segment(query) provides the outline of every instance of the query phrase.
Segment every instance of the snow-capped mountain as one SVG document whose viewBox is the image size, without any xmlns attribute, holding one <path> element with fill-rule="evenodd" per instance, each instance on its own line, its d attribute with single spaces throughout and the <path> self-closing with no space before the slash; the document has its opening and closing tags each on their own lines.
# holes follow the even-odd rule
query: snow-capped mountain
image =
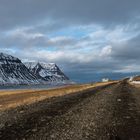
<svg viewBox="0 0 140 140">
<path fill-rule="evenodd" d="M 26 66 L 30 71 L 31 72 L 35 75 L 39 77 L 40 78 L 41 78 L 46 81 L 51 82 L 59 82 L 68 81 L 69 79 L 59 68 L 55 63 L 43 63 L 37 62 L 39 63 L 33 62 L 28 62 L 24 63 Z"/>
<path fill-rule="evenodd" d="M 13 84 L 37 84 L 41 81 L 39 81 L 37 76 L 31 73 L 29 69 L 17 58 L 10 55 L 4 54 L 5 53 L 0 53 L 0 85 L 3 85 L 8 84 L 6 85 Z"/>
<path fill-rule="evenodd" d="M 68 77 L 62 72 L 56 64 L 52 63 L 37 63 L 27 62 L 24 64 L 22 63 L 20 59 L 17 58 L 10 55 L 4 54 L 5 53 L 0 53 L 0 85 L 9 85 L 30 84 L 46 84 L 51 82 L 62 83 L 70 82 Z"/>
</svg>

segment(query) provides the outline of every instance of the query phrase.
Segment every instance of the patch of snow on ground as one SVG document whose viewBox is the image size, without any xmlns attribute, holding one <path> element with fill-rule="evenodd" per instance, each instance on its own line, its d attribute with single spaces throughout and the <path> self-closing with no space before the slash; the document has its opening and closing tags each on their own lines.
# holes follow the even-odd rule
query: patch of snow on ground
<svg viewBox="0 0 140 140">
<path fill-rule="evenodd" d="M 133 81 L 130 83 L 135 84 L 140 84 L 140 81 Z"/>
</svg>

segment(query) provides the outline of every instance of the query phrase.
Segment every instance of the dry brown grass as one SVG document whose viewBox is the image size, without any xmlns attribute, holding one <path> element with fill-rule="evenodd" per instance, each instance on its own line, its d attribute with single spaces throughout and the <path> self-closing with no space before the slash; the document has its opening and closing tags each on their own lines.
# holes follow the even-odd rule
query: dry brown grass
<svg viewBox="0 0 140 140">
<path fill-rule="evenodd" d="M 113 83 L 115 82 L 108 82 L 106 83 L 100 83 L 90 84 L 78 85 L 74 85 L 63 87 L 53 89 L 45 90 L 25 90 L 7 91 L 0 91 L 0 110 L 3 110 L 11 108 L 15 108 L 15 107 L 27 104 L 32 104 L 32 103 L 40 101 L 48 98 L 70 94 L 86 90 L 92 88 L 109 84 Z"/>
<path fill-rule="evenodd" d="M 140 76 L 137 76 L 133 78 L 133 81 L 140 81 Z"/>
</svg>

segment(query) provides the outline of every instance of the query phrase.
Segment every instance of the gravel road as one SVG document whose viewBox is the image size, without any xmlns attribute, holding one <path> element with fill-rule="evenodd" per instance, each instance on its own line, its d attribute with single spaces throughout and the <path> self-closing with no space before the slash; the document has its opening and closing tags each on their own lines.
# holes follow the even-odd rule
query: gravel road
<svg viewBox="0 0 140 140">
<path fill-rule="evenodd" d="M 10 110 L 5 111 L 0 113 L 0 140 L 63 140 L 140 140 L 140 88 L 132 86 L 125 81 L 123 81 L 116 84 L 111 84 L 107 86 L 103 86 L 78 93 L 55 98 L 47 99 L 31 105 L 17 107 L 16 109 Z"/>
</svg>

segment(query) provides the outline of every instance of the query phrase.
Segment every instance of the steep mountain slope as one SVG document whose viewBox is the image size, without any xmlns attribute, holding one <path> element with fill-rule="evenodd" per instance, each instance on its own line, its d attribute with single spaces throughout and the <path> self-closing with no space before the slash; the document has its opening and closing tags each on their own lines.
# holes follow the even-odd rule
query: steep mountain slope
<svg viewBox="0 0 140 140">
<path fill-rule="evenodd" d="M 38 78 L 36 77 L 38 76 L 36 76 L 30 72 L 28 68 L 17 58 L 10 55 L 4 54 L 5 53 L 0 53 L 0 85 L 11 84 L 38 84 L 39 82 Z"/>
<path fill-rule="evenodd" d="M 40 63 L 32 62 L 29 62 L 25 63 L 26 67 L 35 75 L 36 75 L 46 81 L 51 82 L 59 82 L 68 81 L 69 79 L 59 68 L 55 63 Z"/>
</svg>

